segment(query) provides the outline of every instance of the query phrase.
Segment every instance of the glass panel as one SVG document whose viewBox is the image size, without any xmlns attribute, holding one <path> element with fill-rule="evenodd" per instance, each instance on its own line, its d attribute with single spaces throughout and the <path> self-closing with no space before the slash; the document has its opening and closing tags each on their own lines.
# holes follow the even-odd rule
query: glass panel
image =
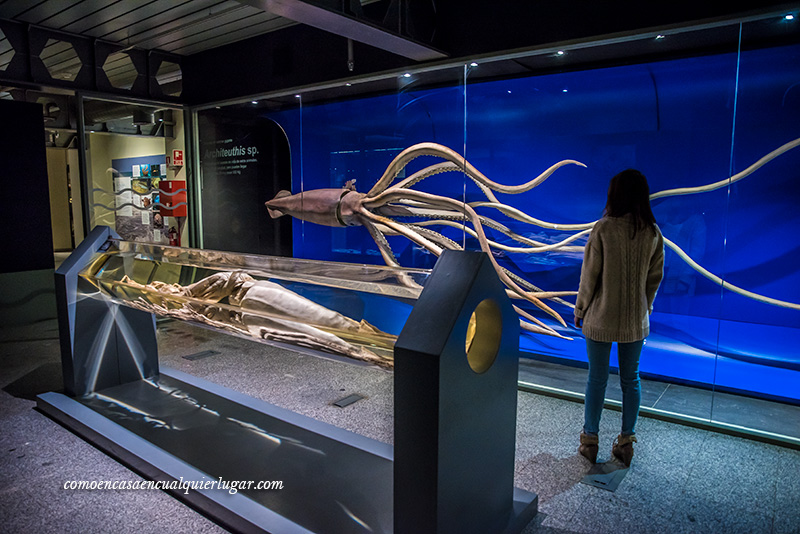
<svg viewBox="0 0 800 534">
<path fill-rule="evenodd" d="M 53 79 L 65 81 L 74 81 L 82 67 L 82 63 L 71 43 L 49 38 L 43 50 L 40 54 L 40 58 L 43 62 L 50 75 Z"/>
<path fill-rule="evenodd" d="M 156 80 L 164 94 L 170 96 L 179 97 L 182 92 L 182 72 L 179 64 L 173 62 L 163 61 L 160 66 L 156 75 Z"/>
<path fill-rule="evenodd" d="M 355 320 L 364 320 L 382 332 L 397 336 L 412 306 L 407 297 L 391 296 L 399 289 L 405 292 L 421 284 L 412 268 L 432 267 L 436 256 L 402 236 L 387 237 L 402 269 L 388 268 L 375 239 L 362 224 L 346 226 L 354 221 L 349 203 L 338 203 L 349 182 L 356 190 L 347 193 L 348 202 L 369 191 L 400 152 L 420 142 L 440 143 L 454 150 L 457 160 L 463 157 L 463 66 L 434 73 L 413 73 L 349 83 L 297 93 L 265 96 L 254 101 L 200 111 L 198 116 L 203 192 L 204 246 L 263 254 L 282 254 L 330 269 L 331 261 L 354 264 L 355 281 L 372 281 L 371 271 L 403 274 L 390 290 L 349 292 L 347 299 L 341 299 L 341 289 L 328 287 L 350 279 L 337 270 L 327 284 L 286 283 L 277 276 L 279 284 Z M 356 377 L 345 368 L 349 391 L 372 391 L 373 411 L 385 412 L 384 395 L 391 395 L 392 375 L 376 378 L 366 373 Z M 418 184 L 415 188 L 463 199 L 464 177 L 458 172 L 447 172 Z M 387 368 L 392 352 L 368 335 L 366 349 L 382 359 L 366 359 Z M 400 170 L 399 180 L 442 160 L 422 155 Z M 342 380 L 333 374 L 315 377 L 314 389 L 338 388 Z M 339 419 L 333 423 L 349 429 L 375 438 L 374 429 L 352 428 Z M 463 245 L 463 232 L 458 228 L 445 228 L 451 239 Z M 359 343 L 350 333 L 324 329 L 349 343 Z M 392 422 L 392 412 L 377 414 L 375 420 Z M 379 439 L 391 439 L 391 423 Z M 276 197 L 285 203 L 271 203 Z M 353 352 L 340 352 L 353 358 Z"/>
<path fill-rule="evenodd" d="M 183 161 L 174 160 L 175 151 L 183 155 L 185 145 L 182 110 L 178 110 L 91 99 L 85 99 L 84 104 L 84 118 L 87 134 L 87 175 L 91 226 L 106 225 L 116 230 L 123 239 L 177 245 L 187 244 L 187 176 Z"/>
<path fill-rule="evenodd" d="M 127 53 L 117 52 L 108 56 L 102 67 L 112 86 L 121 89 L 131 89 L 137 78 L 138 72 L 130 57 Z"/>
<path fill-rule="evenodd" d="M 125 305 L 160 315 L 175 318 L 261 341 L 277 341 L 337 354 L 391 368 L 393 361 L 392 348 L 429 274 L 428 270 L 415 270 L 247 255 L 197 249 L 176 248 L 122 241 L 110 241 L 103 252 L 98 253 L 80 275 L 99 293 Z"/>
<path fill-rule="evenodd" d="M 468 85 L 468 151 L 470 162 L 495 181 L 511 185 L 527 183 L 555 165 L 562 165 L 532 190 L 514 195 L 498 195 L 500 202 L 519 210 L 505 213 L 488 206 L 486 214 L 528 241 L 492 230 L 493 240 L 508 246 L 527 248 L 526 252 L 498 251 L 502 265 L 544 291 L 574 291 L 578 290 L 583 249 L 591 223 L 602 217 L 610 177 L 627 168 L 637 168 L 647 176 L 652 194 L 727 178 L 732 112 L 728 104 L 735 91 L 736 53 L 525 77 L 491 79 L 499 72 L 516 73 L 522 63 L 555 70 L 570 54 L 581 54 L 581 50 L 563 50 L 506 63 L 482 63 L 475 68 L 476 78 L 485 69 L 490 80 Z M 724 241 L 725 201 L 724 191 L 704 195 L 660 195 L 652 201 L 653 212 L 668 243 L 664 278 L 650 320 L 650 332 L 639 366 L 643 380 L 643 406 L 706 419 L 710 418 L 719 307 L 719 286 L 693 269 L 693 261 L 712 272 L 720 272 Z M 522 307 L 563 336 L 522 333 L 522 381 L 582 394 L 586 383 L 586 350 L 582 333 L 572 326 L 574 296 L 547 300 L 568 327 L 526 303 Z M 611 379 L 606 398 L 619 401 L 622 396 L 616 379 Z M 654 36 L 627 46 L 644 48 L 656 45 Z M 618 367 L 615 349 L 611 358 L 612 369 Z M 519 212 L 537 220 L 520 221 Z"/>
<path fill-rule="evenodd" d="M 349 81 L 200 112 L 200 140 L 204 158 L 204 236 L 216 239 L 216 248 L 264 253 L 244 235 L 291 236 L 290 241 L 272 248 L 302 258 L 429 268 L 434 264 L 436 247 L 481 247 L 461 221 L 464 201 L 479 213 L 496 261 L 521 287 L 559 293 L 545 298 L 553 313 L 517 299 L 524 314 L 543 324 L 521 335 L 521 381 L 581 398 L 586 384 L 586 350 L 582 332 L 571 325 L 587 232 L 603 214 L 610 178 L 627 167 L 641 170 L 648 177 L 653 211 L 666 241 L 665 267 L 640 364 L 643 409 L 780 433 L 754 408 L 737 417 L 731 403 L 753 398 L 769 407 L 797 405 L 797 363 L 788 348 L 797 337 L 797 256 L 790 207 L 796 205 L 797 149 L 785 145 L 797 140 L 798 60 L 796 22 L 774 17 L 742 25 L 729 23 L 540 51 L 432 70 Z M 248 148 L 292 155 L 256 167 L 269 178 L 269 188 L 238 179 L 253 157 Z M 267 202 L 267 212 L 292 230 L 263 232 L 261 202 Z M 391 169 L 392 159 L 419 143 L 437 144 Z M 781 147 L 786 149 L 734 184 L 728 180 Z M 251 139 L 261 120 L 274 130 L 261 145 Z M 622 392 L 613 378 L 605 400 L 619 405 Z M 370 202 L 360 195 L 377 196 L 389 184 L 399 191 Z M 517 186 L 531 186 L 486 193 L 497 184 Z M 436 195 L 438 204 L 433 208 L 424 194 Z M 611 359 L 612 373 L 619 368 L 615 350 Z"/>
<path fill-rule="evenodd" d="M 5 71 L 7 66 L 9 65 L 15 53 L 15 52 L 10 42 L 6 37 L 1 28 L 0 30 L 0 71 Z"/>
<path fill-rule="evenodd" d="M 390 77 L 310 91 L 298 95 L 302 105 L 301 122 L 294 120 L 293 111 L 270 113 L 270 117 L 286 131 L 290 139 L 301 139 L 302 153 L 300 158 L 293 152 L 293 176 L 291 193 L 304 195 L 275 200 L 271 203 L 273 216 L 289 215 L 293 217 L 293 254 L 298 257 L 338 261 L 398 264 L 407 267 L 431 268 L 436 260 L 435 252 L 446 246 L 463 246 L 464 234 L 457 221 L 456 228 L 417 226 L 437 217 L 411 217 L 407 199 L 387 198 L 388 192 L 403 180 L 435 164 L 447 161 L 441 155 L 448 155 L 455 163 L 443 173 L 435 173 L 405 189 L 412 202 L 420 202 L 419 192 L 434 194 L 463 202 L 464 175 L 456 171 L 463 157 L 464 137 L 463 66 L 432 72 L 409 72 Z M 367 196 L 376 196 L 387 192 L 371 206 L 372 214 L 360 208 Z M 423 149 L 408 150 L 421 143 L 430 143 Z M 399 157 L 396 167 L 388 171 L 391 162 Z"/>
<path fill-rule="evenodd" d="M 797 349 L 800 338 L 800 252 L 796 230 L 800 224 L 800 128 L 800 44 L 780 45 L 781 41 L 800 35 L 797 21 L 776 17 L 743 24 L 733 146 L 731 161 L 733 178 L 726 192 L 728 197 L 724 269 L 726 288 L 722 293 L 722 311 L 719 329 L 719 347 L 713 417 L 714 421 L 800 438 L 800 358 Z"/>
<path fill-rule="evenodd" d="M 299 136 L 300 112 L 300 99 L 292 95 L 260 99 L 234 105 L 199 111 L 197 116 L 202 194 L 201 210 L 203 247 L 223 250 L 279 256 L 292 254 L 292 224 L 288 219 L 271 219 L 264 203 L 277 195 L 279 191 L 292 189 L 291 161 L 301 161 L 302 147 Z M 284 127 L 269 118 L 269 114 L 278 109 L 284 118 Z M 289 138 L 285 129 L 289 128 L 294 137 Z"/>
</svg>

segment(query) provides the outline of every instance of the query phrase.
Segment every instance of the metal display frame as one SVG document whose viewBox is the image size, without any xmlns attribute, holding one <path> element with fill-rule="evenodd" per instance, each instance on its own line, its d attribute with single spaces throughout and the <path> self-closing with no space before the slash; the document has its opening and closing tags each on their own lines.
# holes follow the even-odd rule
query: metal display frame
<svg viewBox="0 0 800 534">
<path fill-rule="evenodd" d="M 302 442 L 318 444 L 316 452 L 336 449 L 339 453 L 316 455 L 312 466 L 315 486 L 336 488 L 337 495 L 352 491 L 341 483 L 357 486 L 351 493 L 368 502 L 373 532 L 422 533 L 451 532 L 520 533 L 538 512 L 538 496 L 513 486 L 515 453 L 519 323 L 504 289 L 484 252 L 446 251 L 437 262 L 395 344 L 395 447 L 281 408 L 175 370 L 159 368 L 155 316 L 106 299 L 86 297 L 94 288 L 78 274 L 117 235 L 107 227 L 96 227 L 56 272 L 63 371 L 66 394 L 50 392 L 37 397 L 38 409 L 152 481 L 211 481 L 218 476 L 191 462 L 204 439 L 195 435 L 177 448 L 189 454 L 181 457 L 163 444 L 163 429 L 154 441 L 148 426 L 143 433 L 92 407 L 97 398 L 131 398 L 153 408 L 153 414 L 177 402 L 164 384 L 177 384 L 194 394 L 196 406 L 217 416 L 229 409 L 258 421 L 250 427 L 281 429 L 274 434 L 298 433 L 277 441 L 286 448 Z M 354 532 L 352 523 L 325 523 L 324 505 L 303 495 L 303 522 L 281 514 L 292 507 L 292 491 L 272 493 L 271 508 L 241 492 L 233 494 L 219 487 L 184 491 L 184 487 L 166 490 L 235 532 Z M 266 456 L 252 444 L 228 437 L 231 447 L 243 448 L 225 459 L 227 472 L 247 472 Z M 197 425 L 211 442 L 220 443 L 219 424 Z"/>
</svg>

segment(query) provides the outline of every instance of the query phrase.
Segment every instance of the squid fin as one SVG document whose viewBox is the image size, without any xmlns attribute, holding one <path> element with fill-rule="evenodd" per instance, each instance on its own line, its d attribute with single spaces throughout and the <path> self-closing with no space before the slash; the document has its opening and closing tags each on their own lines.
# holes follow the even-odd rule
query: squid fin
<svg viewBox="0 0 800 534">
<path fill-rule="evenodd" d="M 278 209 L 270 208 L 266 202 L 268 211 L 270 217 L 274 219 L 275 218 L 279 218 L 285 214 Z M 291 196 L 291 192 L 287 190 L 280 190 L 275 196 L 272 201 Z"/>
</svg>

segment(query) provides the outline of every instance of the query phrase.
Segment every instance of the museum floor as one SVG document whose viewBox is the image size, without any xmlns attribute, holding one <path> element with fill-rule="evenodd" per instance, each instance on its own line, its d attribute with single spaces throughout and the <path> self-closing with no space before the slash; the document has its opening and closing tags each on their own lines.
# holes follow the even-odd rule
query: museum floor
<svg viewBox="0 0 800 534">
<path fill-rule="evenodd" d="M 639 442 L 633 464 L 615 493 L 580 483 L 590 466 L 575 452 L 582 418 L 582 404 L 521 391 L 518 400 L 516 486 L 539 493 L 539 513 L 524 533 L 660 533 L 664 532 L 741 533 L 800 533 L 800 451 L 642 417 L 638 428 Z M 0 530 L 7 533 L 74 532 L 226 532 L 222 528 L 161 490 L 94 491 L 62 489 L 66 480 L 138 480 L 136 474 L 35 410 L 35 394 L 60 389 L 60 365 L 56 324 L 50 321 L 26 328 L 0 328 Z M 159 322 L 160 363 L 280 406 L 375 439 L 392 443 L 392 374 L 382 370 L 279 349 L 171 321 Z M 605 411 L 601 431 L 601 460 L 606 460 L 621 415 L 616 411 Z M 331 403 L 353 393 L 366 397 L 342 409 Z"/>
</svg>

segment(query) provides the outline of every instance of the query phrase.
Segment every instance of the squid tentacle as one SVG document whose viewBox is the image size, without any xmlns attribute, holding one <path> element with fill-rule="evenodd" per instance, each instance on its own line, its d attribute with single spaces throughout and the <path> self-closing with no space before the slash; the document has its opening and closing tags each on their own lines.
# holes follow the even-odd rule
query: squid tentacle
<svg viewBox="0 0 800 534">
<path fill-rule="evenodd" d="M 462 213 L 450 211 L 445 212 L 420 208 L 421 203 L 415 202 L 404 208 L 409 212 L 406 216 L 410 216 L 424 218 L 438 218 L 448 222 L 436 222 L 432 221 L 415 223 L 420 225 L 443 224 L 458 228 L 464 226 L 451 222 L 454 221 L 464 221 L 468 218 Z M 479 214 L 480 221 L 484 225 L 500 232 L 504 234 L 512 240 L 535 247 L 552 247 L 560 243 L 547 243 L 534 240 L 515 233 L 502 224 L 490 218 Z M 553 248 L 544 248 L 541 250 L 522 250 L 519 252 L 536 252 L 560 249 L 564 251 L 575 252 L 579 252 L 583 250 L 582 246 L 569 247 L 563 246 Z M 588 229 L 570 236 L 561 242 L 562 246 L 576 239 L 589 232 Z"/>
<path fill-rule="evenodd" d="M 421 226 L 416 223 L 400 223 L 422 234 L 446 248 L 452 250 L 463 250 L 463 247 L 454 241 L 440 233 Z"/>
<path fill-rule="evenodd" d="M 461 172 L 467 175 L 481 190 L 491 202 L 500 203 L 492 191 L 510 194 L 517 194 L 529 191 L 539 185 L 559 168 L 568 164 L 575 164 L 586 168 L 586 165 L 574 160 L 563 160 L 553 165 L 536 178 L 524 184 L 516 186 L 511 186 L 500 184 L 489 179 L 468 163 L 466 167 L 459 163 L 448 161 L 429 166 L 415 173 L 392 187 L 393 188 L 408 188 L 431 176 L 446 172 Z"/>
<path fill-rule="evenodd" d="M 665 237 L 663 243 L 679 255 L 679 257 L 697 272 L 718 285 L 731 291 L 752 299 L 769 304 L 792 309 L 800 310 L 800 304 L 781 300 L 761 295 L 744 289 L 730 283 L 701 266 L 676 244 Z"/>
<path fill-rule="evenodd" d="M 445 222 L 424 221 L 416 223 L 429 225 L 436 224 L 442 224 L 458 228 L 464 226 L 455 221 L 466 222 L 466 216 L 460 212 L 420 209 L 416 203 L 404 209 L 409 211 L 409 216 L 432 219 L 438 219 Z M 511 239 L 517 242 L 533 246 L 546 246 L 550 244 L 529 238 L 517 234 L 504 225 L 492 219 L 479 214 L 479 218 L 484 226 L 491 228 L 502 233 Z"/>
<path fill-rule="evenodd" d="M 442 173 L 449 172 L 461 171 L 462 167 L 452 162 L 447 161 L 429 166 L 417 172 L 398 183 L 392 186 L 392 188 L 409 188 L 423 180 L 431 176 Z"/>
<path fill-rule="evenodd" d="M 574 307 L 575 306 L 559 298 L 565 296 L 573 296 L 578 293 L 575 291 L 544 291 L 504 267 L 500 267 L 506 274 L 516 282 L 527 287 L 532 295 L 538 298 L 554 299 L 566 305 Z M 462 250 L 462 247 L 450 239 L 440 233 L 418 226 L 418 224 L 406 224 L 406 226 L 422 232 L 430 239 L 444 245 L 448 248 L 454 250 Z M 477 238 L 477 233 L 467 227 L 462 227 L 469 233 Z M 509 290 L 511 298 L 519 298 L 519 296 Z M 493 241 L 487 240 L 492 245 Z"/>
<path fill-rule="evenodd" d="M 512 306 L 519 315 L 533 322 L 534 324 L 527 323 L 520 318 L 520 327 L 531 332 L 550 335 L 566 339 L 571 339 L 560 334 L 537 318 L 524 311 L 516 306 Z M 405 225 L 418 231 L 422 231 L 429 239 L 437 241 L 441 240 L 445 244 L 449 244 L 453 250 L 461 250 L 462 247 L 445 236 L 436 232 L 410 224 Z M 543 292 L 536 287 L 537 292 L 534 294 L 539 298 L 552 298 L 563 295 L 573 295 L 577 292 Z M 511 277 L 516 278 L 525 282 L 525 280 L 504 268 L 502 270 Z M 513 296 L 519 298 L 515 294 Z"/>
<path fill-rule="evenodd" d="M 522 286 L 525 286 L 534 297 L 541 298 L 552 299 L 571 307 L 575 307 L 570 303 L 563 300 L 559 297 L 576 295 L 578 291 L 544 291 L 508 269 L 500 267 L 509 277 Z M 462 250 L 462 247 L 442 234 L 422 227 L 416 224 L 406 224 L 406 226 L 422 232 L 430 239 L 444 245 L 448 248 L 454 250 Z M 512 291 L 508 290 L 510 298 L 520 298 L 517 294 Z M 477 237 L 477 234 L 471 229 L 467 227 L 462 227 L 469 233 Z M 495 242 L 487 240 L 491 244 Z"/>
<path fill-rule="evenodd" d="M 584 231 L 573 234 L 559 242 L 550 244 L 540 244 L 539 246 L 527 247 L 514 247 L 493 241 L 488 239 L 489 244 L 494 248 L 508 252 L 515 253 L 533 253 L 555 251 L 580 252 L 584 250 L 584 246 L 567 246 L 567 244 L 578 239 L 584 235 L 588 234 L 591 230 L 584 230 Z M 420 226 L 433 225 L 441 225 L 462 228 L 473 237 L 477 237 L 477 233 L 470 228 L 448 220 L 432 220 L 415 223 Z M 509 235 L 512 239 L 517 240 L 513 237 Z"/>
<path fill-rule="evenodd" d="M 562 317 L 539 299 L 524 290 L 504 273 L 492 254 L 477 213 L 468 205 L 446 198 L 411 190 L 389 190 L 362 203 L 362 207 L 368 207 L 375 206 L 393 200 L 408 198 L 427 202 L 434 206 L 449 207 L 466 213 L 469 217 L 473 226 L 479 235 L 478 239 L 482 250 L 487 253 L 490 260 L 501 279 L 506 285 L 518 294 L 552 316 L 563 325 L 567 326 Z M 371 217 L 378 217 L 373 214 L 370 213 Z M 369 213 L 365 208 L 363 213 Z M 420 235 L 415 237 L 420 240 Z"/>
<path fill-rule="evenodd" d="M 386 217 L 375 214 L 362 207 L 358 210 L 362 216 L 376 223 L 379 223 L 402 235 L 438 256 L 442 253 L 442 248 L 403 225 Z"/>
<path fill-rule="evenodd" d="M 515 273 L 507 269 L 503 268 L 507 275 L 518 283 L 519 285 L 536 294 L 546 294 L 543 290 Z M 563 299 L 559 296 L 545 297 L 558 303 L 574 309 L 575 305 Z M 560 292 L 550 292 L 552 293 L 556 293 L 563 296 L 573 296 L 577 294 L 577 291 L 564 291 Z"/>
<path fill-rule="evenodd" d="M 566 305 L 574 307 L 575 306 L 559 298 L 565 296 L 573 296 L 578 293 L 575 291 L 544 291 L 504 267 L 500 267 L 504 272 L 517 283 L 526 287 L 532 295 L 538 298 L 554 299 Z M 423 233 L 432 240 L 446 245 L 446 247 L 455 250 L 461 250 L 462 247 L 442 234 L 419 226 L 419 223 L 405 225 Z M 470 228 L 458 224 L 457 227 L 462 228 L 475 237 L 477 237 L 477 233 Z M 509 297 L 516 298 L 520 298 L 517 294 L 509 290 Z M 492 241 L 487 239 L 490 246 L 497 244 Z"/>
<path fill-rule="evenodd" d="M 515 312 L 517 312 L 520 316 L 533 322 L 535 324 L 532 324 L 520 319 L 520 324 L 521 328 L 527 331 L 549 335 L 567 340 L 572 340 L 572 338 L 564 336 L 556 331 L 550 326 L 546 325 L 536 318 L 520 308 L 516 306 L 512 306 Z"/>
<path fill-rule="evenodd" d="M 471 208 L 485 207 L 494 208 L 508 216 L 516 220 L 544 228 L 559 230 L 582 230 L 591 229 L 597 221 L 594 221 L 589 223 L 563 224 L 552 223 L 534 218 L 517 209 L 501 203 L 491 202 L 474 202 L 469 204 Z"/>
<path fill-rule="evenodd" d="M 403 168 L 412 160 L 421 156 L 427 155 L 440 157 L 449 161 L 479 183 L 491 189 L 502 193 L 515 194 L 527 191 L 537 186 L 550 176 L 554 171 L 564 165 L 575 164 L 585 167 L 585 165 L 574 160 L 565 160 L 557 163 L 531 181 L 515 186 L 510 186 L 497 183 L 488 178 L 470 163 L 463 156 L 446 146 L 434 143 L 420 143 L 405 150 L 398 154 L 372 189 L 367 193 L 367 197 L 371 198 L 385 191 Z M 420 180 L 427 176 L 415 180 Z"/>
<path fill-rule="evenodd" d="M 651 200 L 664 197 L 684 195 L 712 191 L 726 186 L 747 177 L 765 164 L 786 152 L 796 147 L 800 146 L 800 137 L 783 145 L 764 156 L 742 171 L 730 177 L 708 185 L 694 187 L 678 188 L 660 191 L 649 196 Z"/>
<path fill-rule="evenodd" d="M 392 250 L 390 245 L 383 232 L 379 229 L 377 225 L 368 220 L 363 220 L 362 223 L 367 229 L 376 244 L 383 259 L 386 264 L 392 267 L 402 268 Z M 422 287 L 408 275 L 405 273 L 399 273 L 398 278 L 399 282 L 406 287 L 417 288 Z"/>
<path fill-rule="evenodd" d="M 382 257 L 387 265 L 394 267 L 401 267 L 392 250 L 390 245 L 382 232 L 371 221 L 363 221 L 364 225 L 377 245 Z"/>
</svg>

